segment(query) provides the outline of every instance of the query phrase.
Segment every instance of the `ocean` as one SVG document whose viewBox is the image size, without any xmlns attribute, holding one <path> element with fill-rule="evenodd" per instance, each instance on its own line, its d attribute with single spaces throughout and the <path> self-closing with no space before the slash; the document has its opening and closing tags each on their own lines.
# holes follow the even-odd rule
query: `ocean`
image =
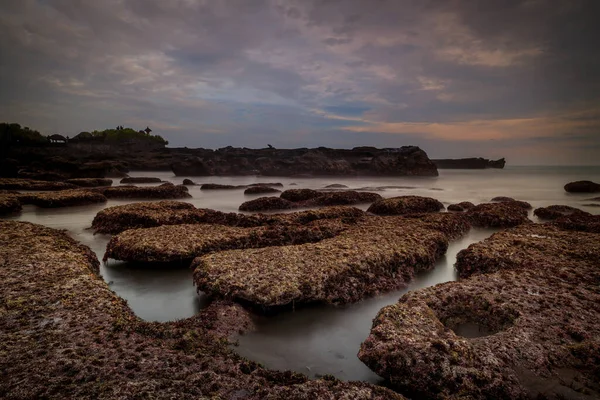
<svg viewBox="0 0 600 400">
<path fill-rule="evenodd" d="M 451 244 L 446 255 L 439 260 L 433 270 L 420 274 L 408 287 L 345 307 L 315 306 L 267 317 L 256 317 L 257 331 L 240 336 L 235 351 L 272 369 L 291 369 L 313 377 L 330 374 L 345 380 L 362 380 L 379 383 L 380 378 L 359 361 L 356 355 L 363 340 L 368 336 L 372 320 L 383 306 L 396 302 L 400 296 L 409 291 L 457 279 L 453 266 L 458 252 L 472 244 L 488 237 L 495 232 L 490 229 L 474 229 L 467 235 Z M 187 177 L 198 183 L 213 183 L 239 185 L 262 182 L 282 182 L 284 189 L 297 188 L 321 189 L 333 183 L 343 184 L 351 188 L 387 188 L 377 192 L 384 197 L 407 195 L 418 195 L 436 198 L 446 205 L 463 201 L 476 203 L 486 202 L 496 196 L 508 196 L 531 203 L 535 208 L 555 204 L 563 204 L 577 207 L 594 214 L 600 214 L 600 201 L 594 202 L 587 200 L 598 195 L 565 193 L 563 184 L 578 180 L 590 180 L 600 182 L 600 167 L 586 167 L 514 166 L 503 169 L 473 170 L 440 170 L 439 177 L 329 177 L 307 178 L 241 177 Z M 142 319 L 153 321 L 168 321 L 192 316 L 208 303 L 208 298 L 196 292 L 192 282 L 191 272 L 188 268 L 165 269 L 135 266 L 113 260 L 101 265 L 101 274 L 115 292 L 126 300 L 134 312 Z M 96 213 L 103 208 L 132 202 L 111 200 L 105 204 L 55 209 L 43 209 L 26 205 L 20 215 L 6 218 L 42 224 L 54 228 L 67 230 L 72 237 L 91 248 L 102 259 L 109 235 L 95 235 L 88 229 Z M 226 212 L 236 211 L 241 203 L 260 196 L 245 196 L 241 190 L 201 191 L 198 185 L 189 188 L 193 198 L 185 200 L 201 208 L 209 208 Z M 170 172 L 148 172 L 132 171 L 129 176 L 150 176 L 178 184 L 186 177 L 176 177 Z M 530 218 L 537 222 L 531 211 Z"/>
</svg>

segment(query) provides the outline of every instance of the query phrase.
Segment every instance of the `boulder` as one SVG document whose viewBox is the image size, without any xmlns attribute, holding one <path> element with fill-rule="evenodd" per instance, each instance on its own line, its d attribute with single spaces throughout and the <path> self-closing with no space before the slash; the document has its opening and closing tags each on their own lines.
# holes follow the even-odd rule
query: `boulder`
<svg viewBox="0 0 600 400">
<path fill-rule="evenodd" d="M 467 211 L 475 206 L 473 203 L 466 201 L 455 204 L 450 204 L 447 208 L 448 211 L 452 211 L 459 212 Z"/>
<path fill-rule="evenodd" d="M 510 203 L 514 205 L 517 205 L 525 209 L 531 209 L 532 207 L 530 203 L 523 201 L 515 200 L 514 198 L 503 196 L 499 196 L 491 199 L 492 202 L 499 202 Z"/>
<path fill-rule="evenodd" d="M 368 209 L 367 212 L 379 215 L 400 215 L 418 213 L 437 212 L 444 209 L 444 207 L 442 203 L 435 199 L 427 197 L 415 196 L 401 196 L 392 198 L 376 200 Z"/>
<path fill-rule="evenodd" d="M 591 181 L 587 181 L 577 181 L 568 183 L 564 186 L 564 190 L 570 193 L 593 193 L 600 192 L 600 184 Z"/>
<path fill-rule="evenodd" d="M 254 212 L 267 211 L 284 210 L 298 208 L 297 203 L 292 202 L 280 197 L 263 197 L 253 200 L 247 201 L 241 204 L 239 208 L 240 211 Z"/>
<path fill-rule="evenodd" d="M 343 184 L 331 184 L 324 187 L 327 189 L 344 189 L 348 188 L 348 186 Z"/>
<path fill-rule="evenodd" d="M 13 178 L 0 178 L 0 189 L 17 190 L 24 190 L 47 191 L 60 190 L 75 189 L 79 187 L 71 183 L 60 182 L 41 181 L 24 179 Z"/>
<path fill-rule="evenodd" d="M 148 186 L 144 187 L 126 186 L 117 186 L 105 188 L 94 189 L 105 195 L 108 198 L 127 198 L 150 199 L 174 199 L 189 198 L 193 197 L 188 192 L 188 188 L 182 185 L 172 185 Z"/>
<path fill-rule="evenodd" d="M 81 187 L 92 187 L 111 186 L 113 182 L 111 179 L 101 178 L 76 178 L 72 179 L 69 179 L 64 182 L 75 185 Z"/>
<path fill-rule="evenodd" d="M 89 190 L 79 189 L 67 190 L 29 194 L 25 197 L 21 197 L 23 204 L 32 204 L 39 207 L 46 208 L 55 208 L 64 207 L 85 205 L 97 203 L 103 203 L 107 201 L 107 199 L 103 194 Z"/>
<path fill-rule="evenodd" d="M 226 185 L 220 184 L 209 183 L 205 184 L 202 184 L 200 188 L 202 190 L 225 190 L 242 189 L 246 188 L 246 185 Z"/>
<path fill-rule="evenodd" d="M 244 192 L 245 195 L 263 194 L 276 193 L 280 193 L 281 191 L 272 187 L 266 186 L 251 186 L 253 187 L 248 187 Z"/>
<path fill-rule="evenodd" d="M 287 200 L 291 202 L 297 202 L 309 200 L 318 197 L 323 194 L 315 190 L 309 189 L 289 189 L 282 192 L 280 196 L 283 199 Z"/>
<path fill-rule="evenodd" d="M 298 205 L 302 207 L 321 207 L 326 206 L 351 205 L 365 203 L 371 203 L 383 199 L 380 195 L 376 193 L 351 191 L 340 191 L 338 192 L 320 193 L 318 197 L 315 197 L 305 201 L 298 202 Z"/>
<path fill-rule="evenodd" d="M 15 214 L 20 212 L 22 208 L 21 204 L 17 195 L 9 194 L 0 194 L 0 216 L 6 215 Z"/>
<path fill-rule="evenodd" d="M 545 207 L 541 207 L 534 210 L 534 215 L 541 219 L 550 220 L 554 220 L 558 218 L 576 213 L 581 213 L 585 214 L 590 215 L 590 214 L 577 208 L 564 205 L 552 205 Z"/>
<path fill-rule="evenodd" d="M 164 182 L 159 178 L 153 177 L 126 177 L 122 179 L 121 179 L 120 183 L 123 184 L 131 184 L 150 183 L 160 183 Z"/>
<path fill-rule="evenodd" d="M 197 184 L 195 183 L 191 180 L 186 178 L 186 179 L 183 180 L 182 184 L 186 186 L 193 186 Z"/>
<path fill-rule="evenodd" d="M 528 212 L 520 205 L 513 202 L 499 202 L 497 203 L 486 203 L 480 204 L 466 211 L 466 215 L 469 219 L 472 225 L 477 227 L 492 228 L 503 228 L 516 226 L 522 224 L 531 222 L 528 218 Z"/>
</svg>

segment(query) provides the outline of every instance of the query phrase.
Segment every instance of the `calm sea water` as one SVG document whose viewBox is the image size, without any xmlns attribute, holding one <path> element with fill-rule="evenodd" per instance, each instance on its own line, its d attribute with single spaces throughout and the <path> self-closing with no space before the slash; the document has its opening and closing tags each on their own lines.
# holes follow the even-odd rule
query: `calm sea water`
<svg viewBox="0 0 600 400">
<path fill-rule="evenodd" d="M 492 230 L 473 229 L 467 236 L 452 243 L 445 257 L 439 260 L 435 269 L 418 276 L 407 288 L 342 308 L 326 307 L 314 307 L 267 317 L 256 317 L 257 331 L 240 337 L 236 350 L 241 354 L 274 369 L 291 369 L 313 376 L 332 374 L 342 379 L 376 381 L 380 379 L 355 357 L 361 343 L 368 335 L 373 317 L 383 306 L 394 303 L 405 292 L 457 279 L 453 264 L 458 252 L 470 244 L 484 239 L 492 234 Z M 318 189 L 334 183 L 341 183 L 353 188 L 391 186 L 407 187 L 400 189 L 386 189 L 379 192 L 382 196 L 417 195 L 435 197 L 446 205 L 460 201 L 485 202 L 496 196 L 508 196 L 527 201 L 536 207 L 558 204 L 575 206 L 595 214 L 600 214 L 600 207 L 588 206 L 590 195 L 566 193 L 563 189 L 565 183 L 577 180 L 592 180 L 600 183 L 600 167 L 508 167 L 502 170 L 440 170 L 440 176 L 433 178 L 312 178 L 233 177 L 189 178 L 198 183 L 214 183 L 239 185 L 261 182 L 281 182 L 285 188 L 309 188 Z M 127 300 L 134 312 L 144 320 L 165 321 L 189 317 L 198 312 L 208 302 L 205 297 L 197 294 L 192 282 L 191 271 L 187 269 L 163 269 L 134 267 L 125 263 L 110 260 L 101 267 L 101 274 L 115 292 Z M 24 207 L 23 214 L 10 218 L 67 230 L 71 236 L 90 247 L 101 259 L 110 236 L 95 235 L 88 229 L 94 216 L 103 208 L 129 202 L 111 200 L 107 204 L 57 209 L 41 209 L 31 206 Z M 229 212 L 235 211 L 242 202 L 260 196 L 245 196 L 242 190 L 202 191 L 197 187 L 189 187 L 193 198 L 187 200 L 195 206 Z M 153 176 L 179 184 L 186 177 L 176 177 L 168 172 L 131 172 L 130 176 Z"/>
</svg>

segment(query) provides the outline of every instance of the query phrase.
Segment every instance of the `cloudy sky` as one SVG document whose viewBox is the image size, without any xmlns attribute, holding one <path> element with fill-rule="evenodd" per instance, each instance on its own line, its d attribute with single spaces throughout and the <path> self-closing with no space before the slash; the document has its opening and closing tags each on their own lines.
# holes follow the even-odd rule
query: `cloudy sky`
<svg viewBox="0 0 600 400">
<path fill-rule="evenodd" d="M 600 2 L 593 0 L 215 0 L 198 1 L 192 0 L 2 0 L 0 7 L 0 121 L 18 122 L 44 132 L 73 135 L 81 131 L 125 125 L 141 129 L 148 125 L 176 146 L 215 148 L 225 146 L 265 147 L 268 143 L 280 148 L 324 146 L 348 148 L 361 145 L 395 147 L 411 144 L 419 145 L 432 157 L 506 157 L 511 164 L 600 164 L 600 29 Z"/>
</svg>

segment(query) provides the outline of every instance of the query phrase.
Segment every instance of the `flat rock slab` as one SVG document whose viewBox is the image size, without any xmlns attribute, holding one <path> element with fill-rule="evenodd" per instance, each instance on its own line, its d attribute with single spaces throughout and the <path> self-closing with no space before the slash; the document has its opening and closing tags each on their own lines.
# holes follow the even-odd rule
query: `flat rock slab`
<svg viewBox="0 0 600 400">
<path fill-rule="evenodd" d="M 361 360 L 400 391 L 414 398 L 504 398 L 509 399 L 552 398 L 592 399 L 600 396 L 600 366 L 598 357 L 600 346 L 600 293 L 597 288 L 600 283 L 600 236 L 595 234 L 565 231 L 551 225 L 530 224 L 503 231 L 460 252 L 456 266 L 464 280 L 438 285 L 406 294 L 396 304 L 382 308 L 374 321 L 370 335 L 362 345 L 358 355 Z M 467 327 L 471 329 L 468 335 L 464 333 Z"/>
<path fill-rule="evenodd" d="M 125 186 L 119 186 L 97 189 L 108 198 L 127 198 L 150 199 L 174 199 L 191 198 L 187 187 L 182 185 L 175 185 L 170 184 L 166 185 L 145 187 Z"/>
<path fill-rule="evenodd" d="M 449 237 L 444 231 L 451 225 L 457 228 L 458 215 L 446 214 L 450 225 L 441 220 L 422 221 L 417 218 L 387 217 L 365 217 L 335 237 L 320 242 L 294 246 L 278 246 L 259 249 L 233 250 L 210 254 L 196 258 L 192 265 L 196 267 L 193 277 L 199 291 L 218 297 L 223 297 L 250 304 L 264 310 L 306 303 L 321 302 L 333 304 L 343 304 L 357 301 L 369 296 L 403 286 L 419 271 L 430 269 L 447 248 Z M 462 229 L 468 230 L 469 226 L 465 224 Z"/>
<path fill-rule="evenodd" d="M 517 226 L 518 225 L 531 222 L 528 218 L 528 213 L 526 209 L 520 205 L 513 202 L 497 202 L 495 203 L 486 203 L 480 204 L 466 211 L 465 215 L 469 218 L 473 226 L 480 227 L 504 228 Z"/>
<path fill-rule="evenodd" d="M 76 178 L 72 179 L 67 179 L 64 183 L 72 184 L 81 187 L 101 187 L 112 186 L 113 181 L 111 179 L 101 178 Z"/>
<path fill-rule="evenodd" d="M 85 205 L 97 203 L 103 203 L 107 201 L 107 199 L 103 194 L 89 190 L 79 189 L 74 190 L 68 190 L 21 195 L 20 197 L 22 204 L 32 204 L 39 207 L 46 208 L 57 208 L 64 207 Z"/>
<path fill-rule="evenodd" d="M 77 243 L 64 232 L 24 222 L 0 221 L 0 305 L 0 342 L 2 346 L 0 392 L 4 398 L 105 398 L 109 399 L 122 398 L 189 399 L 212 398 L 232 399 L 241 398 L 280 398 L 284 395 L 290 398 L 342 398 L 383 400 L 403 398 L 387 389 L 364 383 L 343 382 L 333 379 L 310 381 L 303 375 L 289 371 L 270 371 L 237 355 L 229 348 L 226 335 L 249 321 L 248 313 L 236 304 L 215 302 L 194 317 L 169 323 L 145 322 L 136 317 L 123 299 L 118 297 L 98 274 L 99 263 L 90 249 Z"/>
<path fill-rule="evenodd" d="M 377 215 L 402 215 L 416 213 L 437 212 L 444 209 L 443 204 L 437 200 L 432 198 L 419 196 L 399 196 L 394 198 L 380 199 L 372 204 L 367 211 Z"/>
<path fill-rule="evenodd" d="M 122 179 L 121 179 L 120 183 L 123 184 L 130 184 L 149 183 L 160 183 L 164 182 L 159 178 L 155 177 L 126 177 Z"/>
<path fill-rule="evenodd" d="M 245 202 L 239 207 L 239 211 L 256 212 L 286 210 L 300 208 L 325 207 L 331 206 L 350 205 L 365 203 L 371 203 L 382 198 L 379 194 L 366 192 L 348 191 L 326 192 L 320 192 L 309 189 L 292 189 L 284 191 L 279 197 L 263 197 Z"/>
<path fill-rule="evenodd" d="M 28 179 L 6 178 L 0 178 L 0 189 L 15 190 L 26 190 L 45 191 L 60 190 L 75 189 L 79 186 L 70 183 L 49 181 L 41 181 Z"/>
<path fill-rule="evenodd" d="M 166 225 L 153 228 L 148 228 L 128 230 L 115 236 L 109 241 L 104 258 L 105 262 L 108 258 L 133 262 L 158 262 L 165 263 L 181 261 L 190 261 L 198 256 L 212 252 L 233 249 L 257 248 L 278 245 L 292 245 L 318 241 L 335 236 L 346 228 L 343 224 L 325 220 L 312 222 L 307 225 L 280 225 L 250 228 L 244 228 L 220 225 L 195 224 L 175 225 Z"/>
</svg>

